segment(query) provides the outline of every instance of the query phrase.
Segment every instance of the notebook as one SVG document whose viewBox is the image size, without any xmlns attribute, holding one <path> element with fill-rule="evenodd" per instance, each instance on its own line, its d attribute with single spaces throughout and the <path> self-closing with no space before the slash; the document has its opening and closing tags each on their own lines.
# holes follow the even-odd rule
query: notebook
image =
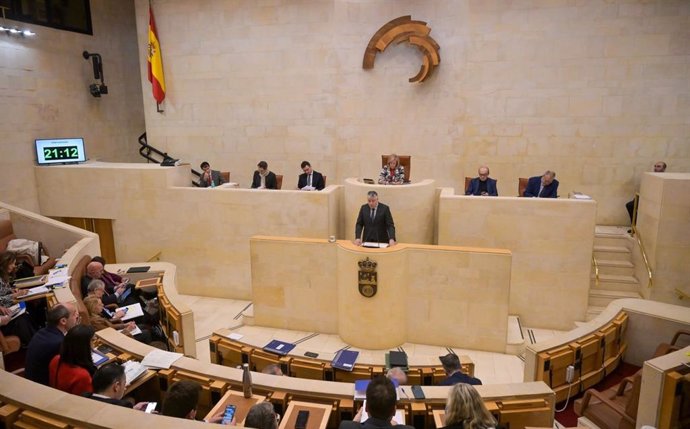
<svg viewBox="0 0 690 429">
<path fill-rule="evenodd" d="M 359 353 L 358 351 L 346 350 L 339 350 L 331 363 L 332 367 L 335 368 L 347 371 L 352 371 L 355 363 L 358 357 Z"/>
<path fill-rule="evenodd" d="M 138 266 L 134 267 L 130 267 L 127 271 L 127 273 L 141 273 L 148 272 L 150 268 L 150 266 Z"/>
<path fill-rule="evenodd" d="M 291 350 L 295 348 L 295 344 L 285 342 L 278 340 L 273 340 L 263 347 L 263 350 L 281 355 L 287 355 Z"/>
</svg>

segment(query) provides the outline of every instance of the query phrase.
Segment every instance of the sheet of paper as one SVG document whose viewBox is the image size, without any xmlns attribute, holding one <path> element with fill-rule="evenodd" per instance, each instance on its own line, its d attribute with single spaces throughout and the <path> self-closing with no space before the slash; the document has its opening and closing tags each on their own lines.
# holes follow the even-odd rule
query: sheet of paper
<svg viewBox="0 0 690 429">
<path fill-rule="evenodd" d="M 180 353 L 174 353 L 156 349 L 147 354 L 142 361 L 142 364 L 150 368 L 169 369 L 172 364 L 184 355 Z"/>
<path fill-rule="evenodd" d="M 66 267 L 62 267 L 64 268 L 53 269 L 49 270 L 49 278 L 60 277 L 65 277 L 69 275 L 68 272 L 68 268 Z"/>
<path fill-rule="evenodd" d="M 137 325 L 134 329 L 129 332 L 132 336 L 140 334 L 142 334 L 142 332 L 141 330 Z M 124 334 L 124 329 L 117 331 Z"/>
<path fill-rule="evenodd" d="M 397 424 L 401 425 L 405 425 L 405 423 L 404 410 L 398 409 L 396 409 L 396 413 L 393 417 L 392 420 L 394 420 Z M 362 423 L 366 421 L 369 417 L 367 412 L 366 411 L 366 399 L 363 403 L 362 408 L 362 412 L 361 421 Z"/>
<path fill-rule="evenodd" d="M 71 276 L 55 276 L 57 277 L 49 278 L 48 281 L 43 285 L 46 286 L 61 285 L 66 282 L 69 282 Z"/>
<path fill-rule="evenodd" d="M 244 337 L 242 336 L 244 335 L 237 333 L 230 333 L 228 336 L 227 334 L 228 338 L 229 338 L 233 340 L 239 340 Z"/>
<path fill-rule="evenodd" d="M 29 297 L 34 295 L 48 293 L 50 290 L 45 286 L 39 286 L 28 289 L 28 293 L 23 297 Z"/>
<path fill-rule="evenodd" d="M 144 313 L 141 304 L 136 303 L 131 305 L 123 307 L 117 308 L 116 311 L 122 311 L 126 313 L 120 320 L 125 321 L 140 317 L 143 317 Z"/>
</svg>

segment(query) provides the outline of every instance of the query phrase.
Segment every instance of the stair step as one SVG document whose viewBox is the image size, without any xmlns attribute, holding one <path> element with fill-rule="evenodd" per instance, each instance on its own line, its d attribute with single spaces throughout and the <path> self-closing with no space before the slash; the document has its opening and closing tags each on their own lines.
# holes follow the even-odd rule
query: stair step
<svg viewBox="0 0 690 429">
<path fill-rule="evenodd" d="M 633 276 L 623 275 L 602 274 L 600 273 L 599 277 L 600 283 L 604 282 L 615 283 L 620 283 L 635 284 L 635 285 L 639 284 L 638 279 Z"/>
<path fill-rule="evenodd" d="M 521 326 L 520 321 L 518 316 L 514 315 L 509 315 L 508 320 L 508 329 L 506 349 L 506 354 L 518 355 L 524 352 L 525 346 L 525 340 L 522 335 Z"/>
<path fill-rule="evenodd" d="M 602 274 L 603 275 L 628 276 L 633 276 L 635 271 L 634 269 L 634 265 L 631 261 L 627 260 L 603 260 L 597 259 L 599 270 L 600 278 Z"/>
<path fill-rule="evenodd" d="M 640 298 L 641 296 L 638 292 L 617 290 L 599 289 L 590 289 L 589 294 L 589 307 L 606 307 L 611 302 L 618 299 L 629 298 Z"/>
<path fill-rule="evenodd" d="M 594 246 L 622 247 L 630 249 L 633 247 L 633 238 L 628 234 L 626 233 L 621 235 L 617 234 L 595 234 L 594 241 Z"/>
<path fill-rule="evenodd" d="M 612 246 L 594 245 L 593 249 L 598 262 L 599 259 L 606 260 L 630 260 L 632 255 L 630 249 L 626 247 L 622 246 Z"/>
</svg>

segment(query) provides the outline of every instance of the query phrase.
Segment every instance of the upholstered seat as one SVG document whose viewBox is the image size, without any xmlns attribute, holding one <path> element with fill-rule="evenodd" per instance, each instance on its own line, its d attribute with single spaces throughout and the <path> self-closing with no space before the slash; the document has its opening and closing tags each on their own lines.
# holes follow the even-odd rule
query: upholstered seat
<svg viewBox="0 0 690 429">
<path fill-rule="evenodd" d="M 524 193 L 528 184 L 529 178 L 525 178 L 521 177 L 518 180 L 518 197 L 524 197 Z"/>
<path fill-rule="evenodd" d="M 282 190 L 283 176 L 283 175 L 276 175 L 276 189 L 280 190 L 281 188 Z"/>
<path fill-rule="evenodd" d="M 636 419 L 640 393 L 642 374 L 640 369 L 634 376 L 623 379 L 619 385 L 603 392 L 599 392 L 593 389 L 587 390 L 583 398 L 575 401 L 574 410 L 578 416 L 585 417 L 601 428 L 612 429 L 634 429 L 636 425 Z"/>
<path fill-rule="evenodd" d="M 79 260 L 71 274 L 70 285 L 70 289 L 75 298 L 78 311 L 81 317 L 81 323 L 85 325 L 91 324 L 88 312 L 83 302 L 83 298 L 81 288 L 81 281 L 86 272 L 86 267 L 91 260 L 91 256 L 85 255 Z"/>
<path fill-rule="evenodd" d="M 225 183 L 229 183 L 230 181 L 230 172 L 220 172 L 220 176 L 224 184 Z"/>
</svg>

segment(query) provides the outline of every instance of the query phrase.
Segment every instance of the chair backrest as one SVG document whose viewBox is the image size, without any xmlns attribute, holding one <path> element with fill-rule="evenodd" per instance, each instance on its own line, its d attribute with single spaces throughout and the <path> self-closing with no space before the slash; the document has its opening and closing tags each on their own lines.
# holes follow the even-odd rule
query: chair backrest
<svg viewBox="0 0 690 429">
<path fill-rule="evenodd" d="M 230 172 L 220 172 L 220 175 L 224 183 L 228 183 L 230 180 Z"/>
<path fill-rule="evenodd" d="M 400 165 L 404 167 L 404 182 L 410 182 L 411 156 L 407 155 L 399 155 Z M 381 155 L 381 161 L 382 168 L 386 166 L 388 161 L 388 155 Z M 325 181 L 325 175 L 324 178 Z"/>
<path fill-rule="evenodd" d="M 630 393 L 629 399 L 625 406 L 625 410 L 626 414 L 634 420 L 636 420 L 638 408 L 641 386 L 641 380 L 642 374 L 640 369 L 633 377 L 633 383 L 632 390 Z"/>
<path fill-rule="evenodd" d="M 325 175 L 323 175 L 324 187 L 328 186 L 326 184 L 327 176 Z"/>
<path fill-rule="evenodd" d="M 518 180 L 518 197 L 523 197 L 529 180 L 529 178 L 525 178 L 521 177 Z"/>
<path fill-rule="evenodd" d="M 5 219 L 7 220 L 0 220 L 0 252 L 5 252 L 7 245 L 11 240 L 17 238 L 14 234 L 12 225 L 11 220 Z"/>
<path fill-rule="evenodd" d="M 276 189 L 280 190 L 281 188 L 282 190 L 283 175 L 276 175 Z"/>
<path fill-rule="evenodd" d="M 469 189 L 472 178 L 470 177 L 465 177 L 465 181 L 464 192 L 465 194 L 468 190 Z"/>
<path fill-rule="evenodd" d="M 78 311 L 81 317 L 81 323 L 85 325 L 91 324 L 88 312 L 83 302 L 83 298 L 81 290 L 81 281 L 86 272 L 86 267 L 91 260 L 91 256 L 85 255 L 79 260 L 71 274 L 70 285 L 70 289 L 75 298 Z"/>
<path fill-rule="evenodd" d="M 10 335 L 4 336 L 0 331 L 0 352 L 5 355 L 19 351 L 21 346 L 21 342 L 19 337 L 14 335 Z"/>
</svg>

